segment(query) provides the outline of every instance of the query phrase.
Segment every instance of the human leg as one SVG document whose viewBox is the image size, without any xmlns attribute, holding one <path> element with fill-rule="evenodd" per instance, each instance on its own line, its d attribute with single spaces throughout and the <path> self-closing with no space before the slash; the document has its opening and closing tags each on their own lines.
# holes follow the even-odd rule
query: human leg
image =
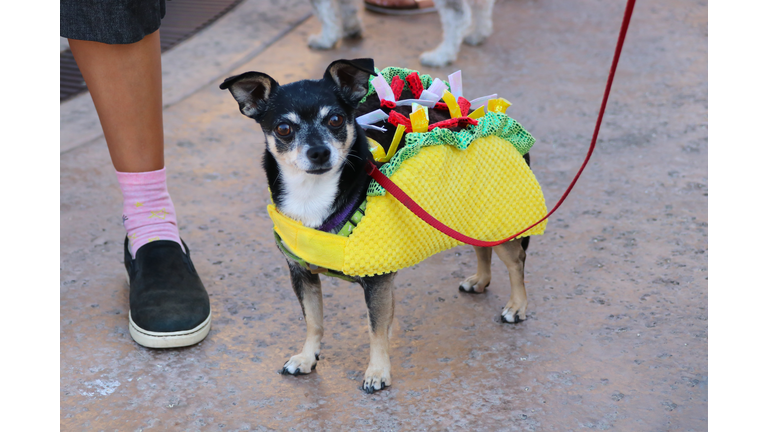
<svg viewBox="0 0 768 432">
<path fill-rule="evenodd" d="M 191 261 L 188 250 L 179 237 L 174 208 L 167 190 L 165 177 L 162 108 L 161 63 L 159 33 L 155 30 L 137 42 L 126 44 L 106 44 L 101 42 L 70 39 L 70 46 L 88 86 L 99 116 L 124 199 L 123 218 L 127 233 L 125 245 L 125 264 L 131 289 L 129 318 L 130 334 L 137 343 L 152 348 L 180 347 L 194 344 L 204 339 L 210 330 L 211 316 L 208 295 Z"/>
<path fill-rule="evenodd" d="M 159 31 L 155 31 L 138 42 L 129 44 L 107 44 L 99 42 L 69 39 L 70 48 L 92 96 L 105 136 L 114 167 L 118 172 L 144 172 L 160 170 L 164 167 L 163 141 L 162 94 L 160 45 Z"/>
<path fill-rule="evenodd" d="M 159 31 L 155 31 L 137 42 L 128 44 L 107 44 L 99 42 L 70 39 L 70 47 L 91 93 L 102 126 L 124 199 L 123 218 L 132 257 L 147 242 L 159 240 L 171 240 L 181 244 L 176 221 L 176 212 L 167 190 L 164 166 L 161 63 Z"/>
</svg>

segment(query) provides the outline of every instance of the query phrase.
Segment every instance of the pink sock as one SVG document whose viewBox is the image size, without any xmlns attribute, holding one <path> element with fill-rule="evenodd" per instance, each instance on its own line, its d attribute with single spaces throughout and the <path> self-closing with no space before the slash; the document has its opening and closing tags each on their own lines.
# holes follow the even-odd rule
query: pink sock
<svg viewBox="0 0 768 432">
<path fill-rule="evenodd" d="M 131 253 L 134 258 L 138 249 L 145 244 L 157 240 L 171 240 L 181 244 L 177 226 L 175 209 L 167 190 L 165 168 L 156 171 L 133 173 L 116 172 L 119 184 L 124 198 L 123 209 L 123 221 L 129 241 L 129 246 Z"/>
</svg>

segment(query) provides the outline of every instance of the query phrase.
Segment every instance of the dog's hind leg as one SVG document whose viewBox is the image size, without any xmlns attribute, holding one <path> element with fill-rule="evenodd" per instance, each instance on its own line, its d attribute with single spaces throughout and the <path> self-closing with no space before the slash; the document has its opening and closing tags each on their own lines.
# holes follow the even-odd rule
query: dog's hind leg
<svg viewBox="0 0 768 432">
<path fill-rule="evenodd" d="M 289 260 L 290 275 L 293 288 L 300 302 L 307 328 L 307 338 L 301 353 L 292 356 L 285 364 L 280 373 L 294 375 L 307 374 L 314 370 L 319 359 L 320 345 L 323 334 L 323 309 L 321 285 L 318 275 L 312 273 Z"/>
<path fill-rule="evenodd" d="M 358 38 L 362 37 L 362 32 L 363 30 L 362 23 L 358 14 L 357 0 L 339 0 L 339 6 L 342 16 L 342 36 L 346 38 Z"/>
<path fill-rule="evenodd" d="M 524 239 L 516 239 L 494 247 L 493 249 L 508 269 L 511 287 L 511 296 L 502 312 L 501 318 L 503 322 L 510 323 L 516 323 L 526 319 L 527 297 L 524 281 L 524 268 L 526 256 L 525 247 L 528 242 Z"/>
<path fill-rule="evenodd" d="M 366 303 L 368 307 L 368 313 L 370 344 L 370 357 L 369 366 L 365 374 L 365 378 L 362 389 L 368 393 L 372 393 L 391 384 L 391 369 L 389 353 L 389 335 L 394 315 L 394 284 L 395 272 L 386 275 L 362 278 L 360 282 L 364 290 Z"/>
<path fill-rule="evenodd" d="M 326 50 L 333 48 L 342 35 L 342 28 L 341 9 L 337 0 L 311 0 L 314 13 L 321 24 L 321 33 L 310 36 L 308 42 L 310 48 Z"/>
<path fill-rule="evenodd" d="M 471 11 L 466 0 L 435 0 L 435 4 L 438 10 L 440 16 L 443 32 L 443 41 L 438 47 L 432 50 L 421 54 L 420 59 L 421 63 L 427 66 L 437 67 L 444 66 L 456 60 L 462 40 L 471 23 Z"/>
<path fill-rule="evenodd" d="M 475 6 L 472 15 L 472 29 L 468 35 L 464 38 L 464 42 L 470 45 L 478 45 L 485 41 L 492 33 L 493 29 L 492 13 L 495 0 L 475 0 Z"/>
<path fill-rule="evenodd" d="M 483 293 L 489 284 L 491 279 L 491 270 L 492 248 L 484 247 L 474 247 L 477 258 L 477 272 L 462 282 L 459 287 L 459 291 L 470 293 Z"/>
</svg>

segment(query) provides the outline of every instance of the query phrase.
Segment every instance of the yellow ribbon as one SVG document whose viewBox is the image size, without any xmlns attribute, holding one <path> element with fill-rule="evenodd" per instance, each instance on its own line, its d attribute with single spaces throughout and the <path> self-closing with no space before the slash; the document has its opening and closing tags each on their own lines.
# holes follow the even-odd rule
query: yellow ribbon
<svg viewBox="0 0 768 432">
<path fill-rule="evenodd" d="M 503 98 L 499 98 L 495 99 L 488 100 L 488 111 L 490 112 L 505 113 L 506 109 L 511 106 L 511 102 Z"/>
<path fill-rule="evenodd" d="M 458 104 L 457 100 L 454 95 L 449 92 L 448 90 L 444 90 L 442 97 L 449 109 L 450 114 L 452 118 L 457 118 L 462 117 L 461 109 Z"/>
<path fill-rule="evenodd" d="M 469 117 L 477 120 L 485 116 L 485 111 L 484 106 L 480 106 L 479 108 L 475 110 L 467 116 Z"/>
<path fill-rule="evenodd" d="M 422 133 L 428 132 L 428 119 L 426 111 L 422 109 L 418 109 L 410 114 L 410 119 L 412 127 L 413 132 Z"/>
</svg>

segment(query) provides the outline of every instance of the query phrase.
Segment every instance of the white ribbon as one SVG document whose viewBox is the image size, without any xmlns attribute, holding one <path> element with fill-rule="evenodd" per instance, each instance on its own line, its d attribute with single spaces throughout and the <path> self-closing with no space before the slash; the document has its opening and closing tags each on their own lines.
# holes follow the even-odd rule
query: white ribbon
<svg viewBox="0 0 768 432">
<path fill-rule="evenodd" d="M 444 90 L 448 89 L 448 86 L 442 81 L 438 78 L 433 80 L 433 81 L 430 87 L 426 91 L 431 94 L 436 95 L 438 97 L 435 101 L 439 100 L 442 96 Z M 423 92 L 421 98 L 424 98 Z M 431 100 L 431 97 L 426 98 Z"/>
<path fill-rule="evenodd" d="M 366 130 L 369 129 L 373 129 L 383 133 L 386 133 L 386 128 L 372 125 L 368 124 L 360 124 L 361 127 Z"/>
<path fill-rule="evenodd" d="M 487 106 L 487 104 L 489 100 L 497 98 L 498 96 L 497 94 L 493 94 L 491 95 L 485 96 L 474 99 L 470 101 L 471 105 L 470 110 L 474 110 L 482 106 Z"/>
<path fill-rule="evenodd" d="M 463 96 L 462 79 L 461 70 L 460 70 L 448 76 L 450 87 L 450 91 L 456 98 L 458 101 L 458 98 Z"/>
<path fill-rule="evenodd" d="M 371 81 L 378 96 L 381 101 L 385 100 L 395 102 L 395 97 L 393 92 L 389 84 L 387 83 L 385 78 L 380 74 Z"/>
<path fill-rule="evenodd" d="M 427 90 L 424 90 L 421 95 L 420 98 L 422 100 L 427 100 L 432 102 L 435 103 L 440 100 L 442 96 L 442 91 L 439 95 L 431 92 Z"/>
<path fill-rule="evenodd" d="M 371 112 L 360 116 L 356 118 L 357 123 L 364 127 L 387 119 L 390 117 L 380 109 Z"/>
<path fill-rule="evenodd" d="M 425 106 L 429 108 L 433 108 L 435 106 L 436 102 L 437 101 L 425 99 L 405 99 L 396 102 L 396 106 L 406 106 L 413 103 L 416 103 L 420 105 Z"/>
</svg>

